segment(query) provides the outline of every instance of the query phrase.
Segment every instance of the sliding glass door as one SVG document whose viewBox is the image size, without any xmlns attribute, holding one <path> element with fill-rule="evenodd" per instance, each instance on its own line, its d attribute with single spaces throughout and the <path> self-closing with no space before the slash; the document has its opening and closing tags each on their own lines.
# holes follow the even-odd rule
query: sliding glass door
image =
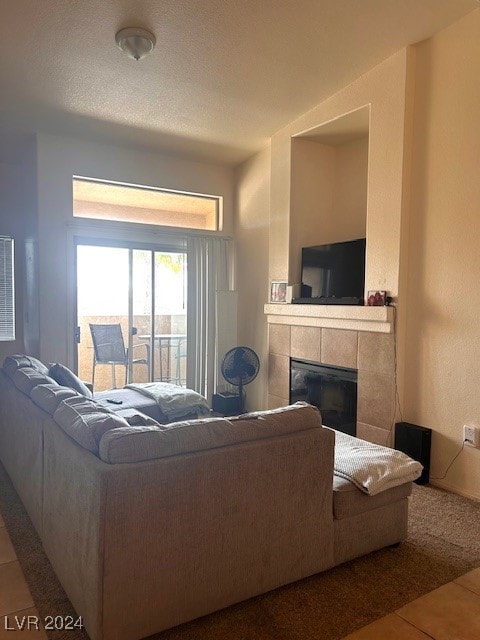
<svg viewBox="0 0 480 640">
<path fill-rule="evenodd" d="M 131 383 L 159 381 L 185 385 L 187 368 L 187 254 L 181 251 L 131 246 L 109 246 L 78 242 L 76 249 L 77 285 L 77 326 L 75 338 L 77 345 L 77 369 L 82 380 L 94 381 L 94 391 L 123 386 L 126 382 Z"/>
</svg>

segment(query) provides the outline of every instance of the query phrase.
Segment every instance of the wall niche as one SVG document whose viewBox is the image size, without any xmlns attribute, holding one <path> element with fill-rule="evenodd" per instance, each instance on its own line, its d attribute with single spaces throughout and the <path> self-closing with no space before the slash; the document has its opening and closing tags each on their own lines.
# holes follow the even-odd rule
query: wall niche
<svg viewBox="0 0 480 640">
<path fill-rule="evenodd" d="M 301 133 L 291 138 L 290 240 L 290 282 L 300 282 L 301 247 L 366 237 L 370 107 L 368 105 Z"/>
</svg>

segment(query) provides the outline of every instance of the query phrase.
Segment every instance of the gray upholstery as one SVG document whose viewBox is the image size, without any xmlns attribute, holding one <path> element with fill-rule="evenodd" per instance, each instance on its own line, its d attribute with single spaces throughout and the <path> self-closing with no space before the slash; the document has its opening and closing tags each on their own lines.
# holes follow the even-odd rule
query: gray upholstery
<svg viewBox="0 0 480 640">
<path fill-rule="evenodd" d="M 123 418 L 80 396 L 65 397 L 65 391 L 54 392 L 50 384 L 42 384 L 30 391 L 35 402 L 0 369 L 0 457 L 39 534 L 51 564 L 92 640 L 136 640 L 323 570 L 354 557 L 405 539 L 409 485 L 372 498 L 341 480 L 332 491 L 334 432 L 322 427 L 318 412 L 308 407 L 289 408 L 228 420 L 210 420 L 169 426 L 131 427 Z M 139 462 L 128 462 L 152 453 L 169 455 Z M 111 460 L 108 464 L 96 456 L 99 441 L 101 454 Z M 31 368 L 26 361 L 15 370 Z M 53 409 L 61 428 L 49 413 Z M 29 374 L 27 380 L 41 380 Z"/>
<path fill-rule="evenodd" d="M 347 480 L 333 475 L 333 511 L 335 519 L 341 519 L 367 511 L 379 508 L 391 503 L 409 496 L 411 492 L 411 483 L 406 483 L 372 496 L 370 496 L 356 488 L 354 484 Z"/>
<path fill-rule="evenodd" d="M 79 395 L 62 400 L 58 406 L 53 416 L 54 421 L 70 436 L 79 444 L 86 449 L 94 453 L 98 453 L 99 442 L 104 434 L 111 429 L 116 429 L 122 427 L 128 427 L 128 423 L 124 418 L 105 408 L 99 407 L 91 400 Z"/>
<path fill-rule="evenodd" d="M 117 413 L 121 413 L 126 409 L 134 409 L 139 410 L 162 425 L 170 422 L 169 418 L 162 412 L 158 403 L 153 399 L 145 395 L 134 389 L 126 388 L 122 389 L 112 389 L 108 391 L 96 392 L 94 396 L 96 403 L 109 409 Z M 175 421 L 193 419 L 197 418 L 197 413 L 187 409 L 184 415 L 178 417 Z M 108 402 L 114 399 L 114 403 Z"/>
<path fill-rule="evenodd" d="M 92 398 L 93 396 L 92 392 L 69 368 L 62 364 L 58 363 L 53 363 L 49 370 L 49 376 L 55 380 L 59 385 L 71 388 L 71 389 L 88 398 Z"/>
<path fill-rule="evenodd" d="M 333 520 L 331 514 L 332 437 L 326 430 L 319 428 L 227 447 L 136 464 L 107 465 L 73 443 L 61 430 L 52 428 L 45 431 L 45 481 L 44 546 L 58 576 L 78 612 L 84 613 L 86 627 L 92 638 L 127 639 L 140 638 L 333 566 Z M 72 482 L 71 478 L 81 478 L 81 482 Z"/>
<path fill-rule="evenodd" d="M 79 395 L 73 389 L 61 386 L 56 383 L 50 384 L 42 384 L 38 385 L 31 390 L 30 396 L 34 403 L 45 411 L 50 415 L 53 415 L 59 404 L 64 400 Z"/>
<path fill-rule="evenodd" d="M 318 411 L 310 405 L 275 414 L 266 413 L 249 419 L 231 420 L 220 418 L 211 418 L 174 423 L 163 426 L 128 427 L 107 431 L 100 440 L 99 453 L 102 460 L 111 463 L 137 462 L 217 448 L 259 439 L 283 435 L 312 428 L 321 428 L 321 421 Z"/>
<path fill-rule="evenodd" d="M 28 396 L 16 389 L 11 379 L 0 368 L 0 452 L 1 460 L 37 531 L 41 536 L 43 511 L 43 444 L 44 424 L 46 420 L 51 420 L 47 414 L 34 404 Z"/>
<path fill-rule="evenodd" d="M 404 498 L 392 502 L 376 509 L 364 511 L 352 516 L 338 520 L 334 519 L 334 564 L 339 564 L 382 548 L 393 545 L 406 539 L 407 535 L 408 505 L 408 499 Z M 390 493 L 391 489 L 385 493 Z"/>
<path fill-rule="evenodd" d="M 29 367 L 34 369 L 45 375 L 48 375 L 48 367 L 39 360 L 31 356 L 21 355 L 12 355 L 5 358 L 3 365 L 4 372 L 12 379 L 16 369 L 24 367 Z"/>
<path fill-rule="evenodd" d="M 54 380 L 46 375 L 30 367 L 20 367 L 14 373 L 12 379 L 16 387 L 22 392 L 27 395 L 29 395 L 34 387 L 41 384 L 50 384 L 54 382 Z"/>
</svg>

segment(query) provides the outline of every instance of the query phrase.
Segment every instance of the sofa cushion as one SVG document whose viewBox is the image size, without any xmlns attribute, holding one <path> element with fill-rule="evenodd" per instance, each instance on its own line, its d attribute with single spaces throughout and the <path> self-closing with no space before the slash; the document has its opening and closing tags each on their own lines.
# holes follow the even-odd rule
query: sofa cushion
<svg viewBox="0 0 480 640">
<path fill-rule="evenodd" d="M 80 394 L 88 398 L 92 398 L 93 396 L 92 392 L 87 387 L 72 371 L 62 364 L 58 363 L 50 365 L 49 374 L 59 385 L 71 388 Z"/>
<path fill-rule="evenodd" d="M 374 509 L 376 509 L 397 501 L 410 495 L 412 490 L 412 482 L 408 482 L 403 484 L 371 496 L 363 492 L 348 480 L 334 475 L 333 480 L 333 508 L 334 518 L 338 520 L 359 514 Z"/>
<path fill-rule="evenodd" d="M 130 427 L 108 431 L 101 439 L 99 449 L 100 458 L 106 462 L 113 463 L 137 462 L 227 446 L 259 439 L 283 435 L 312 428 L 322 428 L 319 412 L 309 405 L 285 408 L 253 417 L 243 417 L 239 419 L 210 418 L 173 423 L 161 426 Z"/>
<path fill-rule="evenodd" d="M 124 418 L 105 408 L 99 406 L 92 400 L 79 395 L 65 399 L 58 406 L 53 415 L 55 422 L 71 437 L 84 448 L 98 455 L 98 445 L 102 436 L 111 429 L 117 429 L 123 427 L 128 427 L 128 423 Z"/>
<path fill-rule="evenodd" d="M 12 379 L 16 370 L 23 367 L 28 367 L 36 370 L 44 375 L 48 375 L 48 367 L 39 360 L 31 356 L 23 355 L 12 355 L 5 358 L 3 365 L 3 369 L 8 376 Z"/>
<path fill-rule="evenodd" d="M 130 426 L 160 426 L 160 423 L 151 417 L 140 411 L 136 409 L 130 408 L 116 410 L 115 407 L 111 409 L 118 415 L 119 415 L 127 421 Z"/>
<path fill-rule="evenodd" d="M 41 385 L 54 383 L 54 380 L 46 375 L 30 367 L 25 366 L 17 369 L 14 373 L 12 379 L 16 387 L 25 394 L 30 396 L 32 389 L 38 385 Z"/>
<path fill-rule="evenodd" d="M 40 384 L 33 388 L 30 393 L 30 397 L 35 404 L 51 415 L 53 415 L 59 404 L 64 400 L 68 398 L 77 396 L 80 394 L 68 387 L 60 386 L 56 383 L 51 384 Z"/>
<path fill-rule="evenodd" d="M 303 401 L 300 401 L 293 404 L 273 409 L 250 412 L 239 415 L 228 419 L 242 421 L 256 419 L 264 420 L 265 419 L 274 420 L 279 424 L 288 424 L 297 423 L 301 425 L 310 424 L 316 426 L 321 420 L 321 415 L 318 408 Z"/>
</svg>

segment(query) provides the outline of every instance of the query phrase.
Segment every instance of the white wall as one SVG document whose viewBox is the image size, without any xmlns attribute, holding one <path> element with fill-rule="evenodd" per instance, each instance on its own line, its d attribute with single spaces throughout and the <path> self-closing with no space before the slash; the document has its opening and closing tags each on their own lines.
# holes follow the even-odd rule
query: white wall
<svg viewBox="0 0 480 640">
<path fill-rule="evenodd" d="M 36 281 L 31 278 L 35 276 L 36 266 L 29 261 L 36 258 L 35 253 L 37 245 L 36 184 L 35 142 L 33 139 L 16 150 L 15 157 L 10 161 L 0 161 L 0 235 L 9 235 L 14 238 L 15 266 L 15 314 L 16 336 L 15 341 L 0 342 L 0 364 L 6 355 L 28 352 L 38 356 L 39 344 L 38 307 L 38 294 Z"/>
<path fill-rule="evenodd" d="M 94 143 L 76 139 L 39 134 L 37 138 L 39 247 L 40 331 L 40 357 L 46 361 L 59 361 L 71 365 L 73 352 L 72 321 L 74 302 L 74 283 L 72 237 L 72 177 L 76 175 L 86 177 L 223 196 L 224 221 L 222 235 L 231 235 L 233 228 L 233 171 L 222 166 L 139 150 Z"/>
</svg>

